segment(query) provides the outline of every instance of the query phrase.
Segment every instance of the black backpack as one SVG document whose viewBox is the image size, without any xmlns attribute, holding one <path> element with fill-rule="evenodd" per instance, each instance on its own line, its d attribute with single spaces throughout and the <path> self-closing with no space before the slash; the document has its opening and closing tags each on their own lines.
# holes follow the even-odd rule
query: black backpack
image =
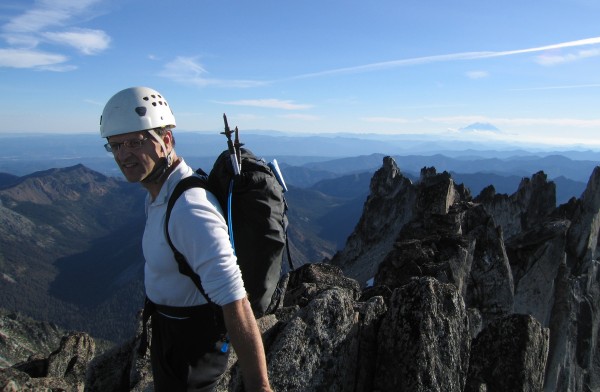
<svg viewBox="0 0 600 392">
<path fill-rule="evenodd" d="M 191 187 L 203 187 L 215 195 L 218 199 L 227 220 L 232 244 L 241 270 L 244 283 L 255 317 L 261 317 L 271 311 L 270 305 L 281 275 L 284 252 L 286 247 L 290 269 L 293 267 L 287 242 L 287 205 L 283 194 L 285 183 L 280 183 L 276 175 L 277 169 L 258 158 L 250 150 L 239 148 L 238 159 L 241 163 L 241 174 L 235 175 L 229 151 L 225 151 L 217 158 L 209 175 L 200 169 L 195 172 L 199 175 L 185 178 L 178 183 L 168 202 L 165 223 L 165 229 L 167 240 L 173 251 L 181 273 L 190 277 L 209 303 L 211 303 L 202 286 L 200 278 L 192 269 L 183 256 L 172 244 L 167 228 L 172 208 L 180 195 Z"/>
</svg>

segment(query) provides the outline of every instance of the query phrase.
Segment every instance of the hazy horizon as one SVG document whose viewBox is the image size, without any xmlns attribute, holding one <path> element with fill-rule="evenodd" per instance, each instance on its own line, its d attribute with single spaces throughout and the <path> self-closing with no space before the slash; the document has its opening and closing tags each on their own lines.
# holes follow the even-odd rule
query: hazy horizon
<svg viewBox="0 0 600 392">
<path fill-rule="evenodd" d="M 433 133 L 429 134 L 409 133 L 396 134 L 369 132 L 346 132 L 342 131 L 336 132 L 287 132 L 274 129 L 248 129 L 240 131 L 242 135 L 299 138 L 321 137 L 326 138 L 348 138 L 387 141 L 385 140 L 410 140 L 414 142 L 434 142 L 443 143 L 450 142 L 453 150 L 459 149 L 460 145 L 464 143 L 465 149 L 487 149 L 491 150 L 520 149 L 531 151 L 548 151 L 581 150 L 600 151 L 600 144 L 582 143 L 561 143 L 557 144 L 550 142 L 529 142 L 506 138 L 498 138 L 488 135 L 466 130 L 454 133 Z M 98 138 L 98 147 L 102 146 L 103 142 L 97 131 L 79 132 L 35 131 L 33 132 L 10 132 L 0 133 L 0 138 L 17 138 L 59 136 L 79 136 L 90 137 L 90 140 Z M 175 128 L 175 135 L 186 135 L 215 136 L 220 134 L 221 130 L 186 130 Z"/>
</svg>

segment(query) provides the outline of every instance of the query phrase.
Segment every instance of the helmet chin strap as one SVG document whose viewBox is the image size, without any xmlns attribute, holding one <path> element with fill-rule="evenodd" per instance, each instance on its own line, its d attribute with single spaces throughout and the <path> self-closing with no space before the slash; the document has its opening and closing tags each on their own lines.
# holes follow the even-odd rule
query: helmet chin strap
<svg viewBox="0 0 600 392">
<path fill-rule="evenodd" d="M 165 157 L 161 157 L 157 162 L 154 168 L 141 182 L 145 183 L 154 182 L 158 182 L 171 166 L 173 162 L 172 150 L 168 152 L 165 144 L 162 138 L 152 129 L 147 131 L 160 145 Z"/>
</svg>

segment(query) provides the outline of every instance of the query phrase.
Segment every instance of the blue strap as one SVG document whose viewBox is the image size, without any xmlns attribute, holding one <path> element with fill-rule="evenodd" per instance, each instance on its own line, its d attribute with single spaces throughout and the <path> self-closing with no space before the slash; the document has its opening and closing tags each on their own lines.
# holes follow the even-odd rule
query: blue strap
<svg viewBox="0 0 600 392">
<path fill-rule="evenodd" d="M 235 253 L 235 246 L 233 233 L 232 214 L 232 202 L 233 180 L 232 178 L 229 185 L 229 189 L 227 201 L 227 211 L 228 211 L 227 215 L 228 215 L 227 219 L 230 241 L 233 249 L 234 255 Z"/>
</svg>

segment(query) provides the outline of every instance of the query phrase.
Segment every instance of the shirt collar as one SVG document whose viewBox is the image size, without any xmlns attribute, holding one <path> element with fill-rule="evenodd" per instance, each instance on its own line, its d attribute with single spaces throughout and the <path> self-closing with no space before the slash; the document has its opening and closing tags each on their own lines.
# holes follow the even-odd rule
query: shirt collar
<svg viewBox="0 0 600 392">
<path fill-rule="evenodd" d="M 182 157 L 178 165 L 173 169 L 160 189 L 159 193 L 153 202 L 150 199 L 149 194 L 147 197 L 147 204 L 152 205 L 159 205 L 167 203 L 168 199 L 176 185 L 183 179 L 193 174 L 193 169 L 186 164 Z"/>
</svg>

